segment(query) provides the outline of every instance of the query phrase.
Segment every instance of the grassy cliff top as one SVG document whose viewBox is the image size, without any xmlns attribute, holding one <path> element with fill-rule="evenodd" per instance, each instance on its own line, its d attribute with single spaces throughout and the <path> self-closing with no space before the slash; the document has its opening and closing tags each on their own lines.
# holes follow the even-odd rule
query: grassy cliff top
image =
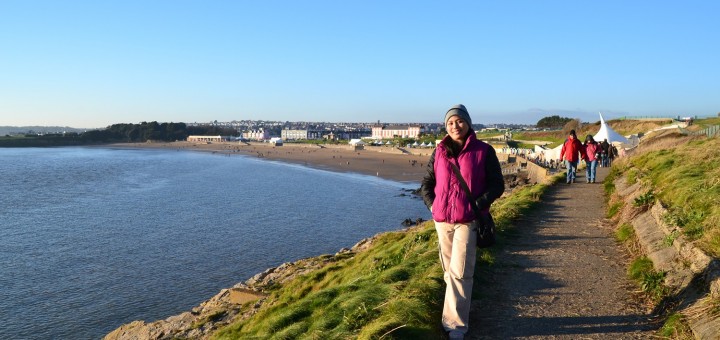
<svg viewBox="0 0 720 340">
<path fill-rule="evenodd" d="M 376 236 L 367 250 L 333 257 L 333 261 L 322 268 L 309 272 L 283 284 L 268 288 L 269 297 L 254 316 L 234 323 L 220 330 L 214 335 L 214 339 L 331 339 L 375 339 L 379 338 L 410 339 L 439 339 L 444 332 L 439 323 L 444 291 L 444 285 L 437 252 L 437 237 L 431 221 L 417 227 L 402 231 L 386 233 Z M 547 187 L 543 185 L 521 188 L 507 197 L 500 199 L 492 208 L 497 221 L 500 243 L 504 232 L 509 226 L 511 221 L 535 204 Z M 483 250 L 479 256 L 479 266 L 487 265 L 493 261 L 493 250 Z"/>
<path fill-rule="evenodd" d="M 625 158 L 620 159 L 613 165 L 617 176 L 625 176 L 630 184 L 639 182 L 648 188 L 649 192 L 667 208 L 668 212 L 664 218 L 669 224 L 679 227 L 688 239 L 696 242 L 697 246 L 713 257 L 720 257 L 720 138 L 710 138 L 703 136 L 686 136 L 670 130 L 645 140 Z"/>
</svg>

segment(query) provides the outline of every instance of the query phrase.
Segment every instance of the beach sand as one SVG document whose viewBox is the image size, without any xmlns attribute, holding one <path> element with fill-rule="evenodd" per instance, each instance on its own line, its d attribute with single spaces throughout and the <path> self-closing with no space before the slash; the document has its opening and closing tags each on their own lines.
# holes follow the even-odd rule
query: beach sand
<svg viewBox="0 0 720 340">
<path fill-rule="evenodd" d="M 433 149 L 401 149 L 388 146 L 378 146 L 366 147 L 362 150 L 355 150 L 350 145 L 318 145 L 286 143 L 280 147 L 267 143 L 251 142 L 247 143 L 227 142 L 215 142 L 208 144 L 181 141 L 179 142 L 123 143 L 111 144 L 110 147 L 127 148 L 158 148 L 179 150 L 200 151 L 231 155 L 242 155 L 270 160 L 287 162 L 325 170 L 356 173 L 401 182 L 419 184 L 425 173 L 425 168 Z"/>
</svg>

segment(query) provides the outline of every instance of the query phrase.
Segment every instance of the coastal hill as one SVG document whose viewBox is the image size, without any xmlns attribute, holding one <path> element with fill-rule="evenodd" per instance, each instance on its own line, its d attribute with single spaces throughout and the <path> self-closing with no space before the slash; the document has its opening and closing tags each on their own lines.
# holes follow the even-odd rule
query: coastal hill
<svg viewBox="0 0 720 340">
<path fill-rule="evenodd" d="M 0 126 L 0 136 L 12 135 L 19 134 L 47 134 L 70 133 L 81 133 L 91 129 L 78 128 L 55 126 Z"/>
<path fill-rule="evenodd" d="M 479 266 L 469 338 L 481 338 L 487 334 L 544 337 L 634 337 L 713 338 L 719 332 L 720 288 L 717 259 L 720 254 L 720 201 L 720 157 L 720 138 L 677 129 L 650 133 L 626 157 L 616 161 L 612 168 L 601 168 L 604 184 L 557 184 L 553 181 L 517 188 L 492 206 L 499 228 L 499 245 L 479 253 Z M 435 339 L 444 337 L 439 322 L 443 291 L 442 273 L 437 258 L 437 242 L 431 221 L 406 230 L 381 234 L 337 253 L 283 264 L 224 291 L 189 312 L 154 322 L 134 321 L 108 334 L 107 339 L 239 338 L 338 338 Z M 503 289 L 518 281 L 525 281 L 524 291 Z"/>
</svg>

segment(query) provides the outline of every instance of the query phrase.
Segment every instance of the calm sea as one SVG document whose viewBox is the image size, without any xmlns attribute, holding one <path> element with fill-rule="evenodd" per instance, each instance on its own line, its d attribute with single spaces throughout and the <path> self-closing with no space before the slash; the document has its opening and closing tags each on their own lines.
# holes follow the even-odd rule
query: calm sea
<svg viewBox="0 0 720 340">
<path fill-rule="evenodd" d="M 216 294 L 220 289 L 230 287 L 270 267 L 301 258 L 336 252 L 378 232 L 400 229 L 402 219 L 430 218 L 420 199 L 402 196 L 404 188 L 415 189 L 418 184 L 404 184 L 366 176 L 336 173 L 245 157 L 182 151 L 129 149 L 79 148 L 0 148 L 0 339 L 97 339 L 124 323 L 136 320 L 154 321 L 185 311 Z"/>
</svg>

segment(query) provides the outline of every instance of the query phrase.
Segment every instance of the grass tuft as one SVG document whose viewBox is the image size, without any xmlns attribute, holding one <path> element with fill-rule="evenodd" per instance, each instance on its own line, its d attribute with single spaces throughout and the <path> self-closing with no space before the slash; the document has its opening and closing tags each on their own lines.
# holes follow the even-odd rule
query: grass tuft
<svg viewBox="0 0 720 340">
<path fill-rule="evenodd" d="M 667 295 L 668 291 L 667 289 L 663 284 L 666 273 L 664 272 L 659 272 L 654 270 L 652 262 L 648 257 L 643 256 L 636 259 L 632 262 L 628 270 L 629 277 L 637 282 L 645 293 L 655 301 L 660 301 L 663 297 Z"/>
<path fill-rule="evenodd" d="M 622 208 L 624 204 L 623 201 L 618 201 L 609 206 L 608 210 L 606 214 L 606 217 L 610 219 L 616 216 L 617 214 Z"/>
<path fill-rule="evenodd" d="M 683 315 L 679 313 L 673 313 L 668 317 L 659 331 L 659 335 L 663 337 L 675 339 L 693 339 L 692 332 L 688 326 Z"/>
<path fill-rule="evenodd" d="M 634 235 L 634 228 L 628 223 L 623 223 L 617 230 L 616 228 L 615 235 L 616 239 L 621 242 L 625 242 L 631 239 Z"/>
</svg>

